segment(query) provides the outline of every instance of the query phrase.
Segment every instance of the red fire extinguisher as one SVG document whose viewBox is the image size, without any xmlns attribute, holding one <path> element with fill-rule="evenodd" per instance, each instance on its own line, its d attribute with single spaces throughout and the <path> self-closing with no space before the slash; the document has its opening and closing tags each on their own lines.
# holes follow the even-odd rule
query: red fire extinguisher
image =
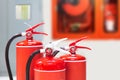
<svg viewBox="0 0 120 80">
<path fill-rule="evenodd" d="M 86 80 L 86 58 L 84 56 L 77 54 L 76 55 L 76 50 L 79 48 L 87 49 L 92 50 L 90 48 L 81 46 L 77 46 L 76 43 L 86 38 L 87 37 L 84 37 L 80 39 L 68 45 L 70 46 L 68 48 L 64 48 L 64 50 L 66 50 L 70 52 L 71 53 L 66 55 L 59 57 L 65 60 L 66 66 L 66 80 Z"/>
<path fill-rule="evenodd" d="M 105 19 L 104 17 L 105 21 L 105 28 L 104 28 L 106 32 L 113 32 L 117 31 L 117 16 L 118 18 L 117 14 L 118 16 L 117 11 L 117 6 L 118 0 L 106 0 L 105 3 L 104 15 Z"/>
<path fill-rule="evenodd" d="M 56 58 L 54 57 L 59 51 L 63 51 L 63 50 L 55 46 L 58 44 L 58 43 L 64 40 L 66 40 L 66 37 L 65 39 L 61 39 L 57 41 L 50 43 L 47 45 L 46 45 L 44 49 L 42 49 L 38 50 L 33 53 L 32 54 L 29 58 L 27 63 L 26 70 L 26 80 L 30 80 L 30 75 L 29 73 L 32 59 L 33 59 L 36 54 L 43 53 L 45 54 L 45 57 L 43 58 L 38 59 L 35 64 L 34 69 L 34 80 L 65 80 L 65 65 L 64 60 L 60 58 Z"/>
<path fill-rule="evenodd" d="M 12 37 L 8 42 L 6 46 L 5 56 L 6 62 L 6 64 L 10 80 L 13 80 L 13 78 L 10 66 L 9 59 L 9 48 L 11 44 L 11 43 L 15 38 L 19 37 L 26 36 L 26 39 L 17 43 L 16 46 L 16 74 L 17 80 L 25 80 L 26 76 L 25 78 L 25 74 L 26 64 L 29 57 L 32 52 L 38 49 L 42 49 L 43 47 L 43 43 L 39 41 L 33 39 L 33 34 L 41 34 L 46 35 L 48 34 L 41 32 L 37 32 L 33 30 L 44 23 L 40 23 L 38 24 L 33 26 L 26 30 L 26 32 L 23 32 Z M 31 65 L 31 66 L 30 70 L 31 68 L 30 74 L 31 80 L 33 80 L 33 69 L 32 71 L 33 67 L 33 62 L 40 57 L 42 57 L 42 55 L 38 54 L 40 55 L 35 56 L 35 57 Z"/>
</svg>

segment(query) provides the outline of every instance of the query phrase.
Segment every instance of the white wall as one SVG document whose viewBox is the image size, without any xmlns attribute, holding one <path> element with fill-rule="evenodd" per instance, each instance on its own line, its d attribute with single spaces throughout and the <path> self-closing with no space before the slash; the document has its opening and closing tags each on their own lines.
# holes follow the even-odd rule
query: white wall
<svg viewBox="0 0 120 80">
<path fill-rule="evenodd" d="M 80 44 L 88 46 L 93 49 L 91 50 L 93 51 L 84 50 L 80 50 L 77 52 L 82 53 L 86 53 L 82 55 L 85 55 L 87 58 L 87 80 L 120 80 L 119 73 L 120 75 L 120 57 L 119 59 L 120 55 L 120 47 L 119 49 L 120 44 L 120 40 L 104 40 L 106 41 L 101 40 L 97 41 L 93 40 L 86 40 L 88 41 L 83 41 L 83 43 L 80 43 Z M 53 39 L 52 40 L 51 29 L 52 31 L 51 27 L 52 23 L 51 25 L 51 0 L 43 0 L 43 16 L 45 23 L 44 27 L 44 31 L 48 33 L 49 35 L 48 37 L 44 37 L 44 43 L 47 43 L 47 41 L 52 41 Z M 72 41 L 70 40 L 66 42 L 66 44 Z M 64 43 L 63 45 L 65 45 Z"/>
</svg>

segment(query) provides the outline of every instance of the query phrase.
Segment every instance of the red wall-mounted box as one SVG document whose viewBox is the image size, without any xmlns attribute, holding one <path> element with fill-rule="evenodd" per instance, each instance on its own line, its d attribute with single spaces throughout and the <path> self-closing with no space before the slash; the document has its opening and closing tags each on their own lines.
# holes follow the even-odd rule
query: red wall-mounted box
<svg viewBox="0 0 120 80">
<path fill-rule="evenodd" d="M 74 39 L 79 38 L 85 36 L 89 36 L 90 39 L 120 39 L 120 20 L 120 1 L 118 0 L 84 0 L 79 0 L 81 1 L 77 0 L 78 2 L 69 2 L 69 0 L 52 0 L 52 36 L 54 39 L 67 37 L 71 39 Z M 80 13 L 79 15 L 76 13 Z M 78 11 L 75 10 L 78 9 Z M 81 12 L 79 11 L 80 9 L 81 11 Z M 82 4 L 84 3 L 85 5 Z M 83 9 L 83 14 L 82 12 Z M 88 3 L 89 1 L 89 5 Z M 73 6 L 70 6 L 71 5 Z M 77 8 L 78 7 L 80 8 Z M 84 26 L 85 25 L 87 26 Z"/>
</svg>

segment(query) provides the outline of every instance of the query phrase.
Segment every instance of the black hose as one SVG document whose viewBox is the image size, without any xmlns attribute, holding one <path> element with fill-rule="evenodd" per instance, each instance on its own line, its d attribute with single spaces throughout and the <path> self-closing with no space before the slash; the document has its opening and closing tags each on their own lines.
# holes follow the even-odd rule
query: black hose
<svg viewBox="0 0 120 80">
<path fill-rule="evenodd" d="M 40 53 L 40 50 L 36 50 L 38 51 L 33 52 L 30 56 L 27 62 L 26 69 L 26 80 L 31 80 L 29 79 L 30 75 L 29 77 L 30 71 L 30 67 L 32 60 L 36 55 Z"/>
<path fill-rule="evenodd" d="M 20 37 L 23 35 L 21 34 L 17 34 L 15 35 L 11 38 L 9 40 L 7 43 L 5 50 L 5 58 L 7 69 L 9 77 L 10 80 L 13 80 L 13 78 L 10 66 L 9 57 L 9 48 L 12 42 L 15 38 Z"/>
<path fill-rule="evenodd" d="M 52 56 L 56 57 L 54 56 L 56 56 L 58 52 L 61 52 L 57 50 L 53 52 Z"/>
</svg>

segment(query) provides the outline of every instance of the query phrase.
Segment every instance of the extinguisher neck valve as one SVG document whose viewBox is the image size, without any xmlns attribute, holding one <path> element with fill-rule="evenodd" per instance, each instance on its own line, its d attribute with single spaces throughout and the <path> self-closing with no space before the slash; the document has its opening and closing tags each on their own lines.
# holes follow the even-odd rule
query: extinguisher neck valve
<svg viewBox="0 0 120 80">
<path fill-rule="evenodd" d="M 65 50 L 60 49 L 62 48 L 57 47 L 58 43 L 62 42 L 63 41 L 68 39 L 66 38 L 64 38 L 53 42 L 50 42 L 46 45 L 45 46 L 43 50 L 46 54 L 56 55 L 58 52 L 63 51 Z"/>
<path fill-rule="evenodd" d="M 73 46 L 71 47 L 70 47 L 69 51 L 71 54 L 75 54 L 77 48 Z"/>
<path fill-rule="evenodd" d="M 76 52 L 72 52 L 74 53 L 70 53 L 72 54 L 76 54 Z"/>
<path fill-rule="evenodd" d="M 70 47 L 69 52 L 72 54 L 76 54 L 76 50 L 79 49 L 86 49 L 91 50 L 91 48 L 82 46 L 73 46 L 75 47 Z"/>
<path fill-rule="evenodd" d="M 33 40 L 33 37 L 26 37 L 26 40 Z"/>
</svg>

